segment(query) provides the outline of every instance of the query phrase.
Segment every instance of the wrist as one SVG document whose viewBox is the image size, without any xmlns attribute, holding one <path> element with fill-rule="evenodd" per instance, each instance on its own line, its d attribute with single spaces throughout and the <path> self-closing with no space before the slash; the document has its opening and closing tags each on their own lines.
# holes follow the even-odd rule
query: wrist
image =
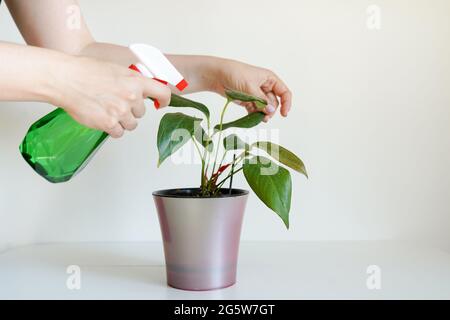
<svg viewBox="0 0 450 320">
<path fill-rule="evenodd" d="M 206 91 L 219 92 L 220 80 L 223 73 L 222 71 L 224 62 L 224 59 L 210 56 L 180 55 L 167 55 L 168 58 L 172 63 L 181 73 L 189 83 L 189 85 L 185 93 L 189 93 L 201 91 Z"/>
<path fill-rule="evenodd" d="M 29 99 L 35 101 L 48 103 L 57 106 L 59 105 L 61 101 L 60 97 L 62 96 L 59 86 L 61 85 L 61 81 L 58 77 L 58 73 L 62 72 L 61 64 L 53 57 L 46 61 L 42 61 L 33 72 L 28 74 L 28 80 L 34 85 L 27 85 L 27 92 L 22 95 Z"/>
<path fill-rule="evenodd" d="M 48 102 L 55 106 L 66 106 L 68 99 L 71 95 L 71 89 L 73 86 L 71 82 L 73 78 L 78 71 L 79 65 L 79 60 L 86 58 L 74 56 L 65 55 L 58 58 L 60 59 L 55 59 L 52 64 L 46 67 L 47 72 L 46 73 L 43 80 L 42 94 Z"/>
<path fill-rule="evenodd" d="M 201 65 L 196 72 L 200 78 L 201 85 L 204 91 L 209 91 L 213 92 L 220 93 L 222 85 L 222 81 L 221 80 L 224 75 L 226 60 L 218 57 L 207 56 L 205 57 L 201 57 Z"/>
</svg>

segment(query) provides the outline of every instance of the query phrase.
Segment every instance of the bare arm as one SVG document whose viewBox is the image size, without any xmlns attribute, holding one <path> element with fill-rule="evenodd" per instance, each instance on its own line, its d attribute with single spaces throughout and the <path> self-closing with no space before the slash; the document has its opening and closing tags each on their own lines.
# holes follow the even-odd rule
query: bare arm
<svg viewBox="0 0 450 320">
<path fill-rule="evenodd" d="M 94 41 L 80 12 L 77 1 L 73 0 L 5 0 L 8 8 L 14 20 L 27 44 L 50 49 L 74 55 L 79 53 L 85 46 Z"/>
<path fill-rule="evenodd" d="M 89 31 L 82 16 L 76 0 L 5 0 L 23 36 L 28 44 L 62 51 L 70 54 L 101 58 L 126 67 L 137 60 L 128 48 L 116 45 L 96 42 Z M 204 56 L 174 55 L 167 55 L 169 59 L 185 77 L 190 85 L 187 92 L 212 91 L 222 94 L 225 88 L 243 91 L 259 96 L 268 100 L 270 104 L 266 110 L 267 116 L 266 121 L 271 117 L 281 101 L 281 114 L 286 116 L 291 106 L 291 94 L 288 88 L 278 76 L 271 71 L 236 61 L 214 57 Z M 251 105 L 245 105 L 249 112 L 255 111 Z"/>
<path fill-rule="evenodd" d="M 149 96 L 157 99 L 163 107 L 168 104 L 170 97 L 170 90 L 160 83 L 143 77 L 133 71 L 119 65 L 77 55 L 93 41 L 83 22 L 82 27 L 73 32 L 64 26 L 65 6 L 75 5 L 75 1 L 57 0 L 38 0 L 34 1 L 22 0 L 9 0 L 7 3 L 12 14 L 29 46 L 24 46 L 0 42 L 0 100 L 25 101 L 29 100 L 47 102 L 63 108 L 77 121 L 87 126 L 105 131 L 114 137 L 121 137 L 125 130 L 133 130 L 137 125 L 137 118 L 142 117 L 145 112 L 144 99 Z"/>
<path fill-rule="evenodd" d="M 49 72 L 54 66 L 66 64 L 71 58 L 65 54 L 41 48 L 25 46 L 2 42 L 0 42 L 0 100 L 19 101 L 28 101 L 51 102 L 55 96 L 55 91 L 53 75 Z M 39 63 L 34 62 L 39 61 Z"/>
<path fill-rule="evenodd" d="M 19 29 L 27 44 L 56 50 L 75 55 L 83 55 L 98 58 L 126 66 L 136 62 L 136 58 L 128 48 L 123 46 L 107 43 L 96 42 L 90 32 L 82 15 L 77 0 L 6 0 L 9 9 Z M 186 78 L 190 84 L 187 92 L 203 91 L 212 89 L 209 83 L 211 79 L 205 77 L 212 72 L 200 72 L 201 68 L 206 69 L 204 56 L 168 55 L 169 59 Z M 210 66 L 213 66 L 212 60 Z"/>
</svg>

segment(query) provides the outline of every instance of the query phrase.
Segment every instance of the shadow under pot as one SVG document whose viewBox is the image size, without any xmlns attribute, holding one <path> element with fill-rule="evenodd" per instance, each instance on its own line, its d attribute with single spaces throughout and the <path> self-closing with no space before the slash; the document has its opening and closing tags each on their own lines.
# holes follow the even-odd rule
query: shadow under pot
<svg viewBox="0 0 450 320">
<path fill-rule="evenodd" d="M 235 284 L 241 228 L 249 191 L 237 189 L 223 189 L 218 196 L 207 198 L 198 196 L 199 188 L 187 188 L 156 191 L 153 195 L 158 214 L 162 234 L 166 264 L 167 282 L 169 286 L 186 290 L 208 290 L 224 288 Z"/>
</svg>

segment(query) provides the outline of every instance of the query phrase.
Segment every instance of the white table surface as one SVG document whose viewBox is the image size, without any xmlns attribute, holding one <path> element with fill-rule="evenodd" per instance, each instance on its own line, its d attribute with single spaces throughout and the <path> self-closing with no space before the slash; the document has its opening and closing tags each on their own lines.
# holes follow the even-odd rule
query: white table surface
<svg viewBox="0 0 450 320">
<path fill-rule="evenodd" d="M 92 243 L 70 244 L 44 244 L 14 248 L 0 254 L 0 299 L 336 299 L 413 299 L 417 298 L 432 299 L 450 298 L 450 253 L 433 248 L 421 247 L 410 244 L 391 242 L 245 242 L 241 244 L 237 284 L 229 288 L 204 292 L 189 292 L 166 287 L 163 253 L 161 243 Z M 368 275 L 366 271 L 369 264 L 381 267 L 381 290 L 369 290 L 366 285 Z M 81 269 L 81 290 L 69 290 L 65 284 L 69 276 L 66 272 L 69 265 L 78 265 Z"/>
</svg>

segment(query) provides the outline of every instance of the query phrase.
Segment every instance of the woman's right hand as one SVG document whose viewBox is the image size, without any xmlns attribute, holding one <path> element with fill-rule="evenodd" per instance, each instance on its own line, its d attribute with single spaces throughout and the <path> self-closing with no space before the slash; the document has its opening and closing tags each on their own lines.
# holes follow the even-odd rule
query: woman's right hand
<svg viewBox="0 0 450 320">
<path fill-rule="evenodd" d="M 137 119 L 142 117 L 145 112 L 144 100 L 148 97 L 157 98 L 162 108 L 170 103 L 171 90 L 166 86 L 152 79 L 146 78 L 137 72 L 125 67 L 95 59 L 83 57 L 71 57 L 67 59 L 64 69 L 52 70 L 49 79 L 54 90 L 51 103 L 64 109 L 77 121 L 86 126 L 104 131 L 115 138 L 121 137 L 125 130 L 134 130 L 137 125 Z"/>
</svg>

